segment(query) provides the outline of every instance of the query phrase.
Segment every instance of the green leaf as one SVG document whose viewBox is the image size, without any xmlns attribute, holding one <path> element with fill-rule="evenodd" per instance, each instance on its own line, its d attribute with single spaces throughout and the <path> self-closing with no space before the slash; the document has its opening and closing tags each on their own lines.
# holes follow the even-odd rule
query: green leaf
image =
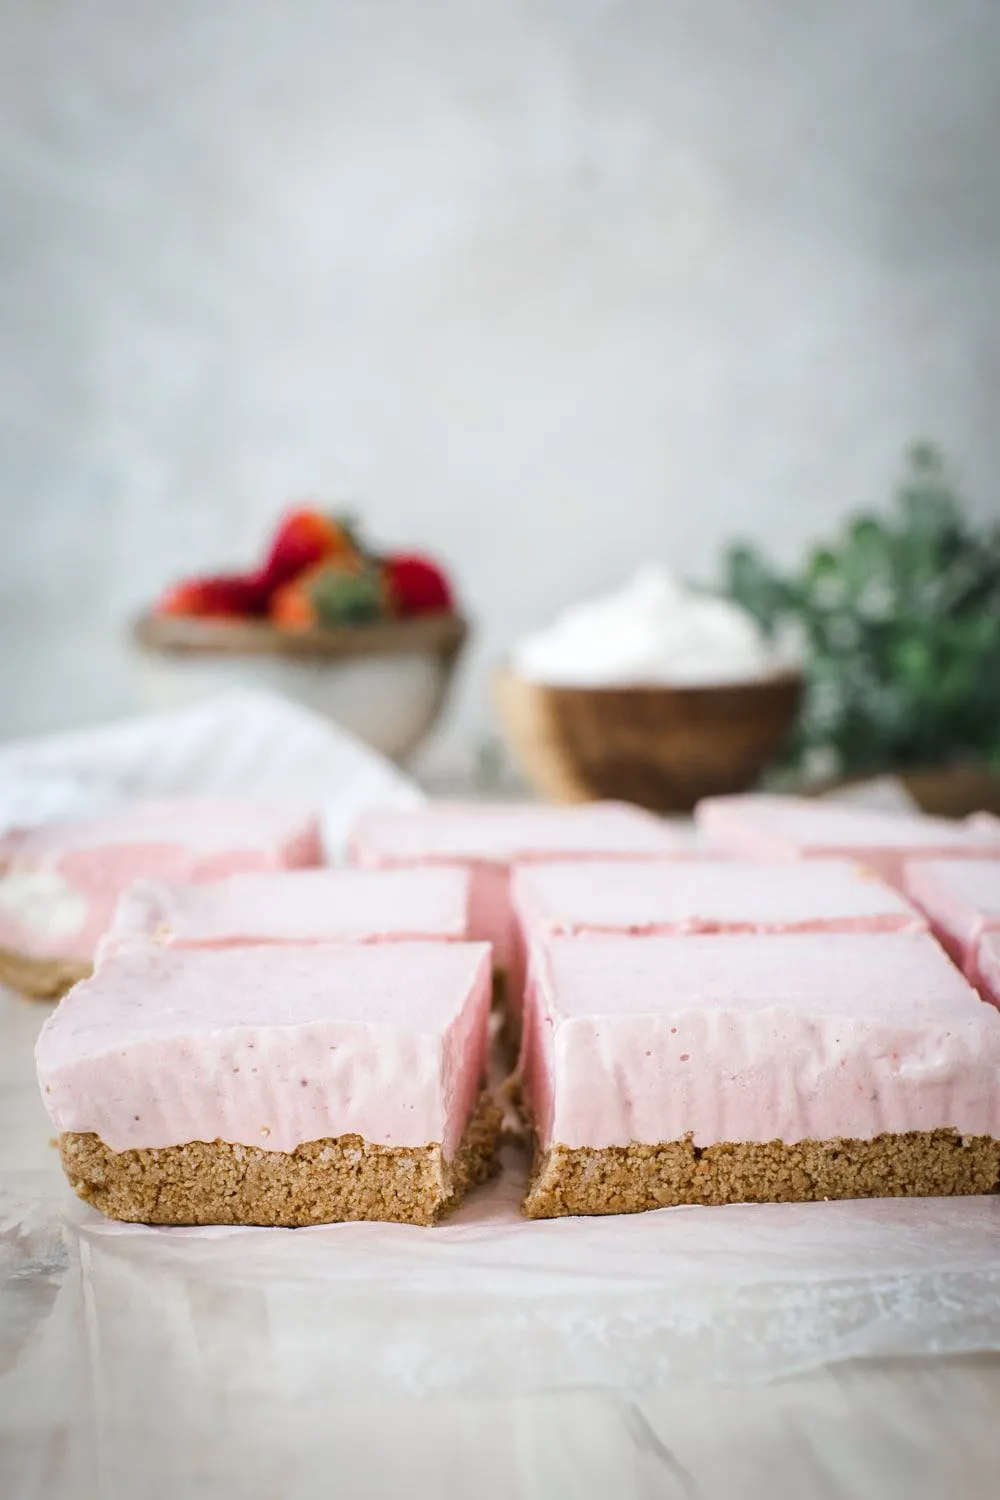
<svg viewBox="0 0 1000 1500">
<path fill-rule="evenodd" d="M 939 473 L 943 471 L 943 459 L 939 449 L 932 443 L 925 440 L 919 440 L 910 447 L 907 457 L 911 469 L 920 472 L 932 472 Z"/>
<path fill-rule="evenodd" d="M 857 514 L 834 541 L 813 550 L 799 571 L 781 576 L 753 546 L 731 548 L 726 561 L 727 591 L 770 630 L 779 618 L 797 623 L 808 645 L 807 688 L 801 719 L 786 749 L 785 764 L 800 766 L 832 752 L 847 773 L 863 773 L 895 766 L 943 762 L 961 755 L 1000 756 L 1000 525 L 976 530 L 965 520 L 947 464 L 932 443 L 914 444 L 892 506 L 882 515 Z"/>
<path fill-rule="evenodd" d="M 791 606 L 786 586 L 775 572 L 769 567 L 756 549 L 744 544 L 736 544 L 729 549 L 724 560 L 724 591 L 745 609 L 770 633 L 781 617 Z"/>
</svg>

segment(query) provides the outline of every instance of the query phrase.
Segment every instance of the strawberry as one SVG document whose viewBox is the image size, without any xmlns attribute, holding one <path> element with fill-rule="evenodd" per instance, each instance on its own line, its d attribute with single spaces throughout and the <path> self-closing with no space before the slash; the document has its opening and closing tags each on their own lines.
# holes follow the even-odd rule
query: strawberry
<svg viewBox="0 0 1000 1500">
<path fill-rule="evenodd" d="M 214 575 L 183 581 L 167 589 L 154 606 L 154 614 L 165 616 L 188 616 L 204 618 L 247 618 L 264 614 L 266 607 L 266 597 L 254 579 L 236 575 Z"/>
<path fill-rule="evenodd" d="M 330 558 L 355 554 L 357 547 L 348 525 L 310 508 L 300 508 L 289 511 L 280 522 L 263 566 L 255 576 L 255 581 L 268 599 L 278 589 L 291 582 L 309 568 Z"/>
<path fill-rule="evenodd" d="M 292 631 L 307 631 L 316 627 L 318 622 L 317 611 L 308 586 L 308 581 L 313 570 L 309 570 L 304 574 L 272 593 L 268 606 L 268 618 L 273 625 Z"/>
<path fill-rule="evenodd" d="M 453 611 L 455 602 L 450 582 L 441 568 L 428 557 L 417 554 L 394 554 L 383 558 L 383 565 L 390 599 L 396 614 L 404 616 Z"/>
</svg>

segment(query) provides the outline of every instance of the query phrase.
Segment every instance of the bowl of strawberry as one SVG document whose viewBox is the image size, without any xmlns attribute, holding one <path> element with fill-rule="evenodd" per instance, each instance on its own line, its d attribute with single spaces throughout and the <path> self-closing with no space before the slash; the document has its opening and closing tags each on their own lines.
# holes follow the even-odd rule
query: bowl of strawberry
<svg viewBox="0 0 1000 1500">
<path fill-rule="evenodd" d="M 144 694 L 150 707 L 170 709 L 237 686 L 265 688 L 283 693 L 328 716 L 395 760 L 404 759 L 424 738 L 439 717 L 468 628 L 458 608 L 450 579 L 438 563 L 421 553 L 380 553 L 367 545 L 354 520 L 301 506 L 282 517 L 260 568 L 246 574 L 216 574 L 187 579 L 170 586 L 135 623 L 132 636 L 142 652 Z"/>
</svg>

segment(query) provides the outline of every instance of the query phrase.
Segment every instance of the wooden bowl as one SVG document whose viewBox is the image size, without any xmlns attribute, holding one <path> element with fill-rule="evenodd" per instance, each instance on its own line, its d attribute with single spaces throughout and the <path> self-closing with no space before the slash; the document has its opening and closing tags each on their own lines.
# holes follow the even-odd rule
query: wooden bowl
<svg viewBox="0 0 1000 1500">
<path fill-rule="evenodd" d="M 703 796 L 741 791 L 752 787 L 793 726 L 803 690 L 801 677 L 791 672 L 752 682 L 717 686 L 589 688 L 558 687 L 529 682 L 505 669 L 495 675 L 495 699 L 507 743 L 531 783 L 548 798 L 564 803 L 612 798 L 629 801 L 659 812 L 687 812 Z"/>
<path fill-rule="evenodd" d="M 287 631 L 264 621 L 213 620 L 144 614 L 133 625 L 132 636 L 143 652 L 143 690 L 149 708 L 172 709 L 235 687 L 262 688 L 284 694 L 331 718 L 391 758 L 401 760 L 411 753 L 434 725 L 442 709 L 469 626 L 458 615 L 438 614 L 330 630 Z"/>
</svg>

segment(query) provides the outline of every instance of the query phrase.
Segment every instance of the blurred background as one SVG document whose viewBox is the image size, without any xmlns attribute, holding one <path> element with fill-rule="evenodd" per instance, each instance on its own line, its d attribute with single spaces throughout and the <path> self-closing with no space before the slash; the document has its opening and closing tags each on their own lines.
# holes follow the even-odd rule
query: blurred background
<svg viewBox="0 0 1000 1500">
<path fill-rule="evenodd" d="M 854 511 L 885 506 L 911 441 L 932 438 L 956 465 L 969 526 L 1000 520 L 1000 86 L 1000 7 L 988 0 L 845 0 L 844 4 L 630 0 L 284 0 L 177 0 L 169 7 L 114 0 L 14 0 L 0 9 L 0 505 L 0 733 L 9 737 L 93 722 L 141 705 L 141 673 L 126 625 L 176 577 L 251 563 L 289 500 L 313 496 L 358 513 L 375 541 L 428 552 L 446 566 L 474 628 L 448 708 L 418 760 L 428 777 L 466 774 L 494 731 L 489 666 L 566 605 L 613 588 L 651 559 L 693 580 L 718 581 L 725 546 L 744 536 L 784 568 Z"/>
</svg>

